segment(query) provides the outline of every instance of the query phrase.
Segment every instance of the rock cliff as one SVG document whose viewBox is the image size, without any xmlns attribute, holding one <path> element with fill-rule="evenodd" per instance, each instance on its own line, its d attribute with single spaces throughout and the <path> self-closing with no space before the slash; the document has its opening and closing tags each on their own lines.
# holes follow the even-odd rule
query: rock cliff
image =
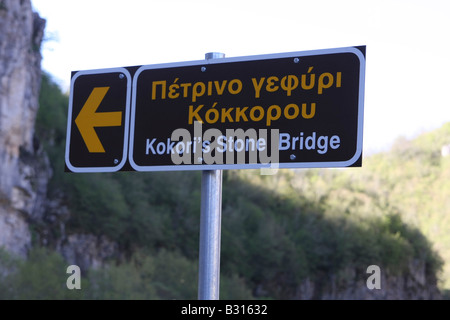
<svg viewBox="0 0 450 320">
<path fill-rule="evenodd" d="M 38 107 L 38 98 L 41 74 L 41 60 L 40 47 L 45 26 L 45 20 L 41 19 L 38 14 L 33 12 L 30 1 L 8 0 L 0 0 L 0 149 L 0 245 L 15 253 L 24 256 L 31 243 L 31 234 L 29 226 L 29 221 L 37 219 L 42 215 L 46 192 L 47 182 L 51 173 L 47 158 L 34 139 L 34 125 Z"/>
</svg>

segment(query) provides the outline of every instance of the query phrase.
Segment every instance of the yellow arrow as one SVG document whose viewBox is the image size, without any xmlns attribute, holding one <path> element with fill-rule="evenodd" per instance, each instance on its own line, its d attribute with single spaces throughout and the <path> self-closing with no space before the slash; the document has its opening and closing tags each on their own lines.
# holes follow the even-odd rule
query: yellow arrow
<svg viewBox="0 0 450 320">
<path fill-rule="evenodd" d="M 121 126 L 122 118 L 122 112 L 107 112 L 95 113 L 110 87 L 95 87 L 88 98 L 77 117 L 75 122 L 86 145 L 90 153 L 104 153 L 105 151 L 93 127 L 106 127 Z"/>
</svg>

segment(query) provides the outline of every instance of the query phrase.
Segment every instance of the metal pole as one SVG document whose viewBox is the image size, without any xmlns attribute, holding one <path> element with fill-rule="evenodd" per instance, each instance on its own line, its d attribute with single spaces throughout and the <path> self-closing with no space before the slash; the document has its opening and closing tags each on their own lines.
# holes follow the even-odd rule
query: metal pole
<svg viewBox="0 0 450 320">
<path fill-rule="evenodd" d="M 198 300 L 219 300 L 220 270 L 220 252 L 221 230 L 222 196 L 222 170 L 204 170 L 202 172 L 201 205 L 200 238 L 199 255 L 199 267 Z M 205 60 L 224 58 L 225 54 L 212 52 L 205 54 Z"/>
</svg>

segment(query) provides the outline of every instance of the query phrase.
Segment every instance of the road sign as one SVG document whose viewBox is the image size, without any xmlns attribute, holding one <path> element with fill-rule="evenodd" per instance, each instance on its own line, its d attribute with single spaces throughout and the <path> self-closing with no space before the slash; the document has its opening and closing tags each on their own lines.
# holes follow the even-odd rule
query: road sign
<svg viewBox="0 0 450 320">
<path fill-rule="evenodd" d="M 74 172 L 111 172 L 120 170 L 126 162 L 127 158 L 129 118 L 131 91 L 131 76 L 127 69 L 123 68 L 81 71 L 72 75 L 68 117 L 66 151 L 65 157 L 67 169 Z"/>
<path fill-rule="evenodd" d="M 365 47 L 346 48 L 202 61 L 143 66 L 138 69 L 133 78 L 133 86 L 130 131 L 129 162 L 135 171 L 233 169 L 272 167 L 283 168 L 361 166 L 365 66 Z"/>
<path fill-rule="evenodd" d="M 362 153 L 363 115 L 365 70 L 365 46 L 299 52 L 218 59 L 75 72 L 72 76 L 66 147 L 66 169 L 75 172 L 108 172 L 122 170 L 150 171 L 236 169 L 257 168 L 297 168 L 361 166 Z"/>
</svg>

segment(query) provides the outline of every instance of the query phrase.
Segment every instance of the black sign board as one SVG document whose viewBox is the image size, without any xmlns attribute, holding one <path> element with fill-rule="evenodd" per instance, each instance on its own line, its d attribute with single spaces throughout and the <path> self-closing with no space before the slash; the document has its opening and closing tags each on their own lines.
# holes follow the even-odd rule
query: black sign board
<svg viewBox="0 0 450 320">
<path fill-rule="evenodd" d="M 66 168 L 73 172 L 112 172 L 120 170 L 127 161 L 127 155 L 129 124 L 129 115 L 131 99 L 131 76 L 127 69 L 123 68 L 83 71 L 75 73 L 72 78 L 69 105 L 66 146 Z"/>
<path fill-rule="evenodd" d="M 68 141 L 83 146 L 87 152 L 80 156 L 74 155 L 83 148 L 67 146 L 66 161 L 70 171 L 111 171 L 124 170 L 147 171 L 231 169 L 260 168 L 297 168 L 361 166 L 362 153 L 363 113 L 365 68 L 365 46 L 301 52 L 207 60 L 111 69 L 96 75 L 96 71 L 75 73 L 72 80 L 71 102 L 69 112 Z M 116 98 L 117 102 L 101 101 L 95 116 L 102 118 L 102 113 L 122 111 L 121 127 L 113 120 L 95 123 L 87 121 L 95 130 L 101 143 L 108 144 L 117 141 L 118 147 L 104 147 L 105 153 L 90 151 L 76 121 L 82 107 L 91 104 L 90 95 L 98 95 L 97 100 L 102 93 L 99 87 L 111 87 L 105 97 L 114 89 L 114 85 L 97 83 L 96 76 L 101 77 L 107 74 L 107 78 L 118 79 L 126 84 L 132 77 L 132 83 L 124 88 L 117 84 Z M 93 77 L 92 82 L 83 89 L 78 89 L 77 84 L 83 82 L 83 77 Z M 113 139 L 106 138 L 114 131 L 118 134 Z M 128 106 L 127 101 L 131 101 L 130 115 L 128 120 Z M 118 165 L 110 166 L 111 161 Z"/>
</svg>

